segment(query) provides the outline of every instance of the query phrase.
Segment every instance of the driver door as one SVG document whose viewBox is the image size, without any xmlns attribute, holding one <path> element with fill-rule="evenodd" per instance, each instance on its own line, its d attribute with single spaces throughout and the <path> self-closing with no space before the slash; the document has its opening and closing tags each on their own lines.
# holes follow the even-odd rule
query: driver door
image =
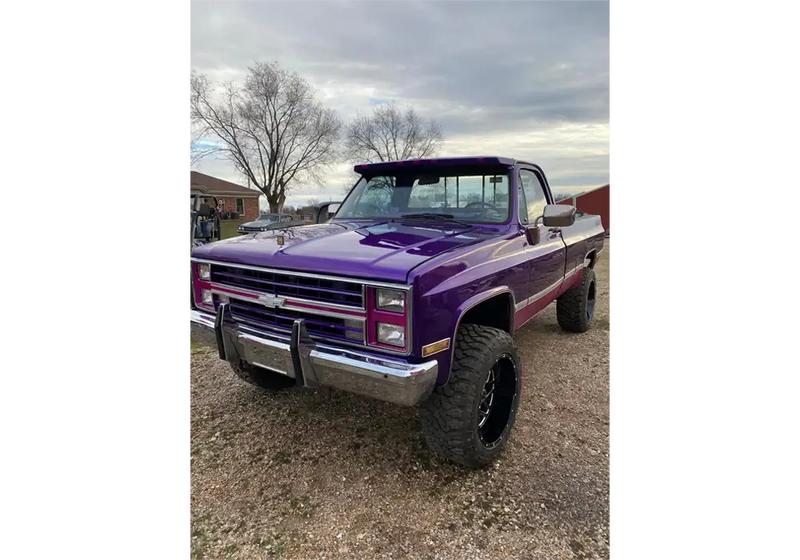
<svg viewBox="0 0 800 560">
<path fill-rule="evenodd" d="M 539 242 L 534 245 L 527 243 L 525 249 L 529 274 L 527 300 L 517 302 L 516 327 L 520 326 L 553 300 L 563 278 L 566 259 L 566 248 L 561 235 L 560 228 L 545 228 L 539 219 Z M 519 201 L 518 208 L 520 224 L 524 227 L 533 226 L 537 219 L 542 216 L 545 206 L 551 202 L 548 197 L 543 178 L 533 169 L 521 168 L 518 173 L 518 191 Z"/>
</svg>

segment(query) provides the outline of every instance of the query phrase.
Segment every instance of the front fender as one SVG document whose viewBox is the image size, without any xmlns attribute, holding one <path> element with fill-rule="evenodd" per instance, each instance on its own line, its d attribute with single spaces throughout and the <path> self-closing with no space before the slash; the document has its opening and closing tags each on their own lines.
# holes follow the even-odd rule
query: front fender
<svg viewBox="0 0 800 560">
<path fill-rule="evenodd" d="M 453 290 L 447 293 L 440 293 L 427 298 L 424 304 L 425 309 L 432 310 L 433 316 L 428 316 L 424 323 L 418 325 L 421 335 L 418 339 L 421 347 L 445 339 L 450 339 L 450 348 L 431 356 L 438 360 L 438 374 L 436 384 L 440 386 L 446 384 L 450 378 L 452 358 L 456 340 L 456 334 L 463 318 L 468 311 L 483 302 L 499 295 L 510 294 L 511 304 L 510 323 L 508 327 L 509 332 L 513 332 L 513 312 L 515 301 L 513 290 L 509 286 L 503 285 L 484 290 L 468 297 L 459 303 L 453 302 L 459 291 Z"/>
<path fill-rule="evenodd" d="M 457 319 L 453 333 L 454 338 L 460 325 L 461 319 L 470 309 L 487 300 L 502 294 L 509 293 L 511 298 L 510 321 L 507 330 L 510 334 L 513 334 L 514 328 L 514 311 L 516 303 L 513 291 L 507 286 L 498 286 L 498 287 L 487 290 L 468 299 L 458 308 Z"/>
</svg>

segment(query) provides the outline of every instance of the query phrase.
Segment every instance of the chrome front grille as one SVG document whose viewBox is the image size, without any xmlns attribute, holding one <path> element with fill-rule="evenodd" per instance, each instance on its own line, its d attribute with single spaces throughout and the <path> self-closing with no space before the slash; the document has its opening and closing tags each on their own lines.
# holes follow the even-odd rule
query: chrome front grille
<svg viewBox="0 0 800 560">
<path fill-rule="evenodd" d="M 261 329 L 290 333 L 295 320 L 303 319 L 310 337 L 354 344 L 366 344 L 364 287 L 361 283 L 333 278 L 300 275 L 263 269 L 211 263 L 211 283 L 215 307 L 222 301 L 229 301 L 229 307 L 233 321 Z"/>
<path fill-rule="evenodd" d="M 307 330 L 310 335 L 337 341 L 363 343 L 364 339 L 364 325 L 362 321 L 329 317 L 285 309 L 269 309 L 259 304 L 239 300 L 231 299 L 230 304 L 231 315 L 234 321 L 259 327 L 286 332 L 290 332 L 295 319 L 304 319 Z"/>
<path fill-rule="evenodd" d="M 359 283 L 346 281 L 294 275 L 287 273 L 282 273 L 223 265 L 211 264 L 211 281 L 234 287 L 239 287 L 271 294 L 282 297 L 295 297 L 313 301 L 347 306 L 359 309 L 364 309 L 364 294 L 363 285 Z"/>
</svg>

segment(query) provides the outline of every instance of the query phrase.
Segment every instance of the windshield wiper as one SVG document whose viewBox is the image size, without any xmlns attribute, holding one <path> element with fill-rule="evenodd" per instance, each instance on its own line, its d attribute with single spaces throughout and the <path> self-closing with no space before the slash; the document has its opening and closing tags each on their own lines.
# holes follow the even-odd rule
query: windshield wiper
<svg viewBox="0 0 800 560">
<path fill-rule="evenodd" d="M 439 213 L 412 213 L 408 214 L 402 214 L 401 217 L 404 218 L 410 218 L 433 219 L 437 220 L 450 222 L 454 222 L 466 227 L 471 227 L 472 225 L 468 223 L 455 219 L 453 214 Z"/>
</svg>

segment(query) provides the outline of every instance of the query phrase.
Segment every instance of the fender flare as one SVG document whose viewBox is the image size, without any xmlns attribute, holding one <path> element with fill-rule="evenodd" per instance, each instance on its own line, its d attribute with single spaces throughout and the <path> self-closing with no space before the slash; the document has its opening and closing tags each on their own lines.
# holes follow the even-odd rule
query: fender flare
<svg viewBox="0 0 800 560">
<path fill-rule="evenodd" d="M 490 299 L 499 295 L 509 293 L 511 298 L 510 320 L 509 331 L 513 336 L 514 328 L 514 317 L 516 301 L 513 291 L 507 286 L 499 286 L 483 292 L 482 292 L 471 297 L 464 301 L 457 309 L 457 316 L 454 329 L 452 333 L 452 352 L 455 352 L 455 345 L 456 337 L 461 321 L 468 311 L 474 307 Z M 452 375 L 453 359 L 451 354 L 448 378 Z"/>
</svg>

